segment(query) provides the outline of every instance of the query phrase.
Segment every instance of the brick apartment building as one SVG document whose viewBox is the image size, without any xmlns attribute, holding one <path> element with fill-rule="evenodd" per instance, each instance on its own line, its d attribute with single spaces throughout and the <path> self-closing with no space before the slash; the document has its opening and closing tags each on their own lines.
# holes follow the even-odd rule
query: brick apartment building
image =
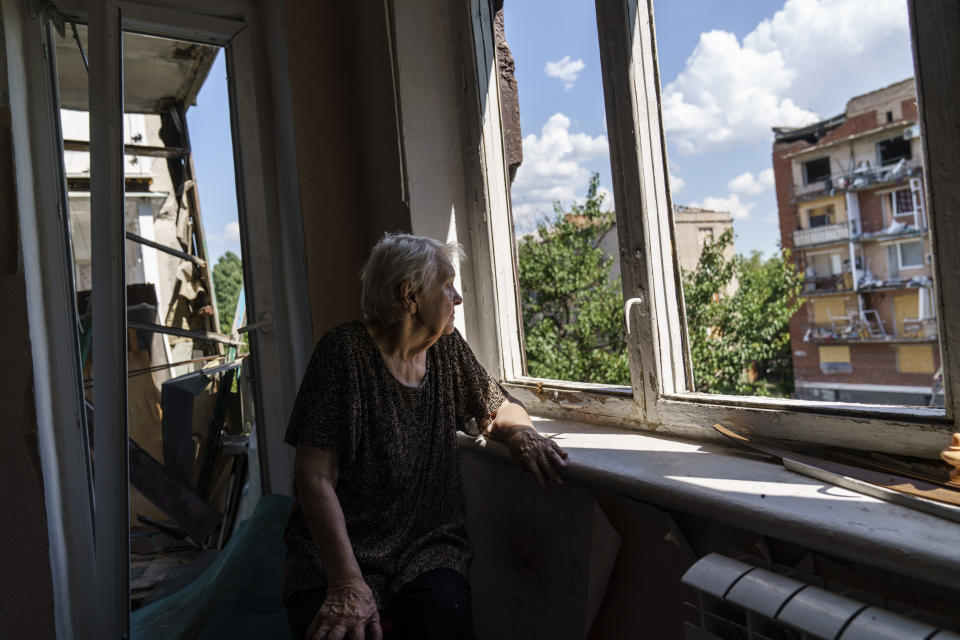
<svg viewBox="0 0 960 640">
<path fill-rule="evenodd" d="M 791 320 L 790 329 L 797 397 L 815 400 L 893 404 L 942 404 L 943 396 L 933 391 L 934 374 L 940 369 L 940 357 L 934 304 L 928 219 L 921 180 L 923 169 L 914 80 L 909 79 L 849 100 L 842 115 L 799 128 L 774 128 L 773 161 L 782 245 L 790 250 L 804 277 L 804 304 Z"/>
</svg>

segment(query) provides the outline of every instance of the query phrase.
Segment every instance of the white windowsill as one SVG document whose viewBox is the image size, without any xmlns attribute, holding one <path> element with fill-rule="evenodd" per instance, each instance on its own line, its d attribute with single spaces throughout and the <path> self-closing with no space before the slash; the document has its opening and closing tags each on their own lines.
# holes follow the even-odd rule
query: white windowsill
<svg viewBox="0 0 960 640">
<path fill-rule="evenodd" d="M 599 490 L 615 492 L 645 502 L 707 518 L 777 538 L 829 554 L 910 576 L 953 589 L 960 589 L 960 524 L 843 489 L 786 470 L 782 465 L 741 450 L 673 438 L 657 437 L 614 427 L 535 417 L 533 422 L 541 433 L 555 435 L 557 441 L 570 455 L 565 479 Z M 473 451 L 487 451 L 494 455 L 509 456 L 504 446 L 490 442 L 484 449 L 468 436 L 460 434 L 461 447 Z"/>
</svg>

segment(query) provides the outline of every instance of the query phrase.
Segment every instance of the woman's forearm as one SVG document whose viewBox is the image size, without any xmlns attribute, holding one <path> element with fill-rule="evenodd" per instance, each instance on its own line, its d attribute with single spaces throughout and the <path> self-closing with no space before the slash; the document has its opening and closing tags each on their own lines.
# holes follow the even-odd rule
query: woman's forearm
<svg viewBox="0 0 960 640">
<path fill-rule="evenodd" d="M 323 477 L 315 477 L 298 484 L 301 503 L 310 533 L 325 570 L 329 589 L 364 580 L 355 557 L 346 527 L 344 516 L 331 479 Z"/>
<path fill-rule="evenodd" d="M 496 441 L 506 443 L 512 431 L 518 428 L 527 428 L 535 431 L 530 417 L 521 403 L 509 397 L 497 411 L 493 419 L 485 431 L 490 438 Z"/>
</svg>

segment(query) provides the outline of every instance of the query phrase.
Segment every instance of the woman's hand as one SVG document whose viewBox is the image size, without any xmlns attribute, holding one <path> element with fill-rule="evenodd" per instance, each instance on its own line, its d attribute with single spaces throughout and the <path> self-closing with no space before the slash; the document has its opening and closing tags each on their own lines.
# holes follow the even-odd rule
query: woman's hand
<svg viewBox="0 0 960 640">
<path fill-rule="evenodd" d="M 509 449 L 512 457 L 522 468 L 532 473 L 535 479 L 545 493 L 549 494 L 549 485 L 548 480 L 558 484 L 562 484 L 561 470 L 566 466 L 567 453 L 554 441 L 539 434 L 533 427 L 521 426 L 515 426 L 510 429 L 506 437 L 505 442 Z"/>
<path fill-rule="evenodd" d="M 371 591 L 366 583 L 362 581 L 337 587 L 328 588 L 326 599 L 318 611 L 307 633 L 307 640 L 365 640 L 365 630 L 369 628 L 371 640 L 382 640 L 382 632 L 377 607 Z"/>
</svg>

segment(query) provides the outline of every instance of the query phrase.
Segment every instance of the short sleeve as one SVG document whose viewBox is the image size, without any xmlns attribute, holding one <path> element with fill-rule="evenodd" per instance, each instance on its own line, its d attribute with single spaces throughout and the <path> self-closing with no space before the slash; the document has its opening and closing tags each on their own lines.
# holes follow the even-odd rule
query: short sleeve
<svg viewBox="0 0 960 640">
<path fill-rule="evenodd" d="M 459 331 L 455 330 L 453 334 L 448 338 L 457 379 L 455 393 L 457 400 L 458 428 L 465 430 L 471 418 L 476 419 L 478 426 L 484 427 L 494 412 L 503 404 L 506 394 L 498 382 L 486 372 Z"/>
<path fill-rule="evenodd" d="M 348 336 L 343 332 L 335 329 L 325 334 L 317 344 L 299 389 L 284 438 L 285 442 L 293 446 L 304 444 L 337 452 L 344 461 L 354 461 L 361 416 L 358 363 L 352 352 Z"/>
</svg>

